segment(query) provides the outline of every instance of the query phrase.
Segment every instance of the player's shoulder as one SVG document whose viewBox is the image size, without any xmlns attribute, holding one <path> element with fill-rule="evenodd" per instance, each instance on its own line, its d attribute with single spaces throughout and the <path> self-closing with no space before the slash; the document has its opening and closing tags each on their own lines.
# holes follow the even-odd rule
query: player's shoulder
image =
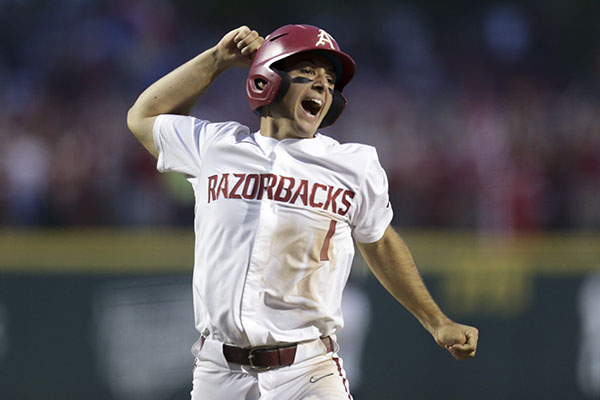
<svg viewBox="0 0 600 400">
<path fill-rule="evenodd" d="M 191 126 L 194 131 L 205 130 L 212 131 L 216 133 L 229 134 L 238 134 L 249 133 L 249 128 L 246 126 L 236 121 L 231 121 L 215 122 L 193 116 L 172 114 L 162 114 L 157 117 L 156 124 L 160 124 L 169 125 L 182 128 L 184 129 Z"/>
<path fill-rule="evenodd" d="M 248 127 L 239 122 L 235 121 L 231 121 L 215 122 L 201 119 L 195 117 L 191 117 L 195 129 L 205 129 L 212 132 L 216 134 L 228 136 L 229 135 L 242 138 L 249 135 L 250 131 Z"/>
<path fill-rule="evenodd" d="M 359 143 L 350 142 L 348 143 L 342 143 L 335 139 L 326 135 L 319 134 L 319 137 L 327 150 L 327 153 L 331 155 L 348 156 L 356 156 L 362 158 L 360 159 L 367 158 L 377 157 L 377 151 L 375 147 L 370 145 Z"/>
<path fill-rule="evenodd" d="M 192 122 L 193 130 L 199 136 L 204 138 L 205 144 L 214 143 L 232 144 L 241 142 L 248 139 L 250 136 L 250 129 L 245 125 L 236 121 L 226 121 L 218 122 L 210 121 L 195 117 L 190 117 L 190 121 Z"/>
</svg>

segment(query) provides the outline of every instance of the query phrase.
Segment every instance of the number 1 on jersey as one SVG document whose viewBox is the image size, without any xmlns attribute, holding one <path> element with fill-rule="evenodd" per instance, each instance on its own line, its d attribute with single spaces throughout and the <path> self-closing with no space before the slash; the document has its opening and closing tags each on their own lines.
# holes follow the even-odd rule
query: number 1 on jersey
<svg viewBox="0 0 600 400">
<path fill-rule="evenodd" d="M 329 229 L 324 239 L 320 254 L 320 261 L 329 261 L 328 251 L 331 237 L 332 237 L 335 232 L 335 230 L 337 222 L 336 220 L 331 220 L 330 222 Z"/>
</svg>

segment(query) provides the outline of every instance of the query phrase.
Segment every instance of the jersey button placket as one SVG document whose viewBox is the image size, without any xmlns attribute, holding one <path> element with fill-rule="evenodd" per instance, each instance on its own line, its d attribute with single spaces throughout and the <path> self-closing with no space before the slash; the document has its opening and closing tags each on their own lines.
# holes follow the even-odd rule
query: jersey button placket
<svg viewBox="0 0 600 400">
<path fill-rule="evenodd" d="M 274 226 L 274 204 L 265 193 L 263 193 L 255 238 L 253 246 L 241 301 L 241 317 L 244 328 L 251 345 L 253 346 L 262 344 L 268 333 L 264 327 L 264 321 L 256 322 L 265 316 L 258 313 L 264 303 L 263 275 L 265 267 L 268 261 L 271 236 Z M 274 169 L 275 161 L 277 157 L 274 150 L 269 156 L 265 172 L 275 174 Z"/>
</svg>

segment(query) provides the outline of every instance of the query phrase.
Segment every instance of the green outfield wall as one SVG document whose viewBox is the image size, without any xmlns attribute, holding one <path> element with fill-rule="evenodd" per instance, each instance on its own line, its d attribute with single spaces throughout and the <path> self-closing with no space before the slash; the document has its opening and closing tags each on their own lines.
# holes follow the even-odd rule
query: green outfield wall
<svg viewBox="0 0 600 400">
<path fill-rule="evenodd" d="M 600 335 L 596 329 L 600 316 L 600 234 L 547 234 L 513 235 L 411 231 L 403 234 L 433 295 L 450 317 L 480 327 L 481 339 L 476 359 L 459 363 L 434 344 L 429 335 L 374 279 L 360 257 L 356 259 L 345 300 L 347 326 L 339 337 L 356 399 L 600 399 L 600 377 L 594 369 L 600 362 Z M 191 290 L 193 235 L 192 230 L 120 230 L 0 231 L 0 400 L 54 399 L 169 400 L 189 398 L 192 362 L 189 350 L 197 336 L 193 329 Z"/>
</svg>

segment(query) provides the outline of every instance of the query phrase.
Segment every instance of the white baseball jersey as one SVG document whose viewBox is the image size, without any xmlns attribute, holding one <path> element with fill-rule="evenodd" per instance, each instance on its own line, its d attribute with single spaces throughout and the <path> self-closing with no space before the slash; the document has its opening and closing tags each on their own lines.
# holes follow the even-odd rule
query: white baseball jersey
<svg viewBox="0 0 600 400">
<path fill-rule="evenodd" d="M 353 237 L 360 242 L 374 242 L 381 238 L 392 218 L 387 179 L 373 147 L 359 144 L 342 144 L 317 132 L 314 138 L 278 140 L 249 132 L 249 128 L 236 122 L 214 123 L 186 116 L 160 115 L 154 124 L 154 142 L 159 153 L 157 168 L 160 172 L 175 171 L 184 174 L 193 187 L 195 195 L 195 260 L 193 280 L 193 294 L 196 330 L 209 333 L 213 339 L 243 347 L 271 345 L 310 340 L 335 333 L 343 324 L 341 309 L 342 292 L 349 274 L 354 252 Z"/>
</svg>

